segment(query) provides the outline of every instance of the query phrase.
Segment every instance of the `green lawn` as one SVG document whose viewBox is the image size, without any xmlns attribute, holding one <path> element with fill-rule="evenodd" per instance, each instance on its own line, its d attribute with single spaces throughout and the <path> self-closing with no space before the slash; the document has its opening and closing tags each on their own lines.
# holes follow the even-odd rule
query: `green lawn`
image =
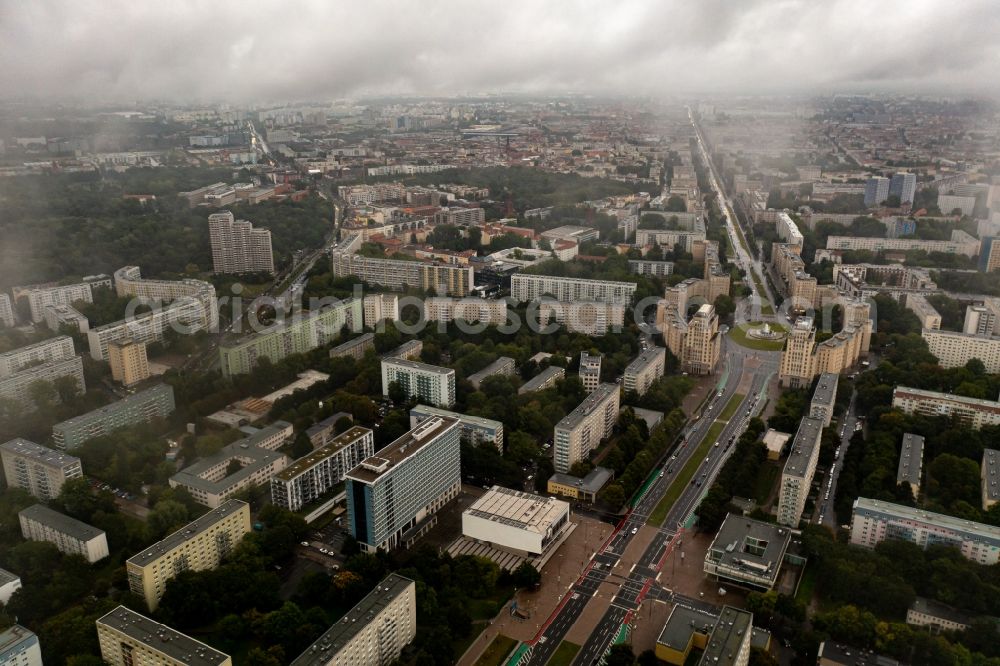
<svg viewBox="0 0 1000 666">
<path fill-rule="evenodd" d="M 737 410 L 745 397 L 745 395 L 737 393 L 730 400 L 724 409 L 719 415 L 719 420 L 726 421 L 730 420 Z"/>
<path fill-rule="evenodd" d="M 581 646 L 564 640 L 560 644 L 548 662 L 548 666 L 569 666 L 580 649 Z"/>
<path fill-rule="evenodd" d="M 812 599 L 815 590 L 816 582 L 816 568 L 807 564 L 795 596 L 795 601 L 800 601 L 807 606 Z"/>
<path fill-rule="evenodd" d="M 731 340 L 741 346 L 757 350 L 766 351 L 781 351 L 784 347 L 784 339 L 780 340 L 766 340 L 754 339 L 747 336 L 746 331 L 742 325 L 730 329 L 729 334 Z M 776 324 L 774 328 L 778 328 Z"/>
<path fill-rule="evenodd" d="M 775 313 L 774 309 L 769 301 L 765 301 L 761 307 L 761 313 L 764 315 L 774 315 Z"/>
<path fill-rule="evenodd" d="M 781 469 L 775 465 L 764 463 L 760 468 L 757 477 L 754 482 L 754 498 L 760 507 L 768 498 L 776 480 L 781 473 Z"/>
<path fill-rule="evenodd" d="M 476 666 L 499 666 L 519 642 L 502 634 L 498 634 L 475 663 Z"/>
</svg>

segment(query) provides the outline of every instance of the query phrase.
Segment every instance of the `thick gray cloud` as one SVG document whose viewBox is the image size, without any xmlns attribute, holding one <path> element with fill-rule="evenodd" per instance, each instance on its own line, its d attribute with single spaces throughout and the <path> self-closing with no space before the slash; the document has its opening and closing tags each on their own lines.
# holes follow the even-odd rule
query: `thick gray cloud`
<svg viewBox="0 0 1000 666">
<path fill-rule="evenodd" d="M 452 94 L 505 91 L 569 91 L 650 94 L 732 92 L 827 92 L 849 90 L 997 93 L 1000 64 L 1000 4 L 994 0 L 961 0 L 949 3 L 927 0 L 582 0 L 578 2 L 534 0 L 398 0 L 259 2 L 212 0 L 57 2 L 0 1 L 0 96 L 108 99 L 259 100 L 343 97 L 369 93 Z"/>
</svg>

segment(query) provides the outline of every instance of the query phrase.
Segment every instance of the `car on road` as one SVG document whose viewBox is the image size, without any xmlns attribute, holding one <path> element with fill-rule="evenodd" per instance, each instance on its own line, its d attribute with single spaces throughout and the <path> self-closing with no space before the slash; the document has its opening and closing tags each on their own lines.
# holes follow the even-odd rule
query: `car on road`
<svg viewBox="0 0 1000 666">
<path fill-rule="evenodd" d="M 715 448 L 718 448 L 720 446 L 720 442 L 718 441 L 716 441 L 714 445 Z"/>
<path fill-rule="evenodd" d="M 659 478 L 662 478 L 664 476 L 665 472 L 665 470 L 661 470 L 661 472 L 659 474 Z"/>
<path fill-rule="evenodd" d="M 708 457 L 707 458 L 706 456 L 705 461 L 707 464 L 710 460 L 710 458 Z"/>
<path fill-rule="evenodd" d="M 308 541 L 304 541 L 300 542 L 300 545 L 307 547 L 310 545 Z"/>
<path fill-rule="evenodd" d="M 635 527 L 633 527 L 631 531 L 632 536 L 633 535 L 637 534 L 638 529 Z"/>
</svg>

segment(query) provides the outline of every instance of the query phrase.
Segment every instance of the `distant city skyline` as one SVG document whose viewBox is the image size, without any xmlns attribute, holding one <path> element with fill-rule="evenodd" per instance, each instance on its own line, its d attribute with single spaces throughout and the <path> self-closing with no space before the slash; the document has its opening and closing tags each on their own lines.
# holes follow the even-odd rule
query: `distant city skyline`
<svg viewBox="0 0 1000 666">
<path fill-rule="evenodd" d="M 886 91 L 997 96 L 994 72 L 1000 64 L 1000 5 L 982 0 L 943 5 L 927 1 L 872 3 L 850 0 L 815 3 L 800 0 L 729 3 L 647 2 L 636 0 L 622 3 L 433 3 L 298 3 L 294 5 L 173 2 L 164 4 L 111 2 L 98 5 L 61 2 L 6 3 L 0 10 L 0 89 L 7 98 L 79 99 L 130 102 L 138 99 L 244 102 L 283 99 L 325 99 L 380 94 L 458 95 L 472 93 L 568 91 L 659 96 L 724 92 L 744 94 L 860 92 Z"/>
</svg>

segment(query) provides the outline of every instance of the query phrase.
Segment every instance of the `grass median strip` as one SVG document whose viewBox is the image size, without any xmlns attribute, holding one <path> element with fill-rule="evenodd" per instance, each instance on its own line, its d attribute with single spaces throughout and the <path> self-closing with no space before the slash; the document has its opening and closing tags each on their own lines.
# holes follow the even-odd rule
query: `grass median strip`
<svg viewBox="0 0 1000 666">
<path fill-rule="evenodd" d="M 716 420 L 709 428 L 706 434 L 692 456 L 675 477 L 663 497 L 651 513 L 647 522 L 657 526 L 662 526 L 671 508 L 697 473 L 705 458 L 726 425 L 724 421 Z M 730 414 L 738 408 L 745 396 L 737 393 L 729 401 L 721 414 Z"/>
<path fill-rule="evenodd" d="M 564 640 L 560 644 L 548 662 L 548 666 L 569 666 L 582 646 Z"/>
<path fill-rule="evenodd" d="M 737 393 L 729 401 L 724 409 L 719 415 L 719 420 L 724 421 L 730 420 L 737 410 L 745 397 L 745 395 Z"/>
</svg>

